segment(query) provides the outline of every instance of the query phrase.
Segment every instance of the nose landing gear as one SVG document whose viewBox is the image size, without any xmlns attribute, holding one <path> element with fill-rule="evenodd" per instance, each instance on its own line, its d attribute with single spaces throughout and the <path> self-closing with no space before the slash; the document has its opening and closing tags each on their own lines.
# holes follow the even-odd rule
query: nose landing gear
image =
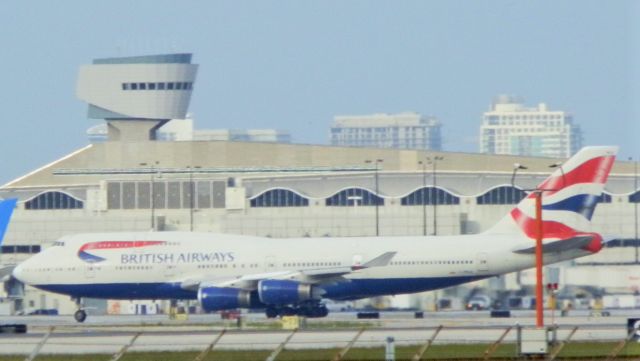
<svg viewBox="0 0 640 361">
<path fill-rule="evenodd" d="M 74 318 L 77 322 L 81 323 L 85 321 L 87 317 L 87 315 L 84 309 L 83 310 L 84 306 L 81 298 L 75 298 L 74 300 L 78 309 L 74 314 Z"/>
<path fill-rule="evenodd" d="M 85 321 L 87 316 L 85 311 L 81 309 L 79 310 L 77 310 L 74 314 L 74 318 L 77 322 L 81 323 Z"/>
</svg>

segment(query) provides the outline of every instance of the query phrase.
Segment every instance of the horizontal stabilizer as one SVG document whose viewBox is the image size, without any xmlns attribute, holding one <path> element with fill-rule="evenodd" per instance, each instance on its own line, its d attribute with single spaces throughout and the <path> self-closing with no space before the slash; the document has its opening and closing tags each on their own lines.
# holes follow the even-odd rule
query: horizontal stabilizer
<svg viewBox="0 0 640 361">
<path fill-rule="evenodd" d="M 566 251 L 588 247 L 595 238 L 595 235 L 581 235 L 570 238 L 558 240 L 550 242 L 543 243 L 543 253 L 550 253 Z M 534 254 L 536 250 L 535 244 L 534 246 L 527 246 L 524 248 L 517 249 L 512 252 L 522 254 Z"/>
</svg>

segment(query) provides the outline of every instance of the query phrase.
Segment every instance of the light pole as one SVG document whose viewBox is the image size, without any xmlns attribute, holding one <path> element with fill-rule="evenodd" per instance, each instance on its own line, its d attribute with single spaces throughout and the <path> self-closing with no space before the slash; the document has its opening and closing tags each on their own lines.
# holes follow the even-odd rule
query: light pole
<svg viewBox="0 0 640 361">
<path fill-rule="evenodd" d="M 150 171 L 150 201 L 151 217 L 150 221 L 151 227 L 151 231 L 155 231 L 155 194 L 154 190 L 155 172 L 155 166 L 159 164 L 159 160 L 151 163 L 142 162 L 144 163 L 139 163 L 140 166 L 148 166 Z"/>
<path fill-rule="evenodd" d="M 638 263 L 638 206 L 638 196 L 633 204 L 633 223 L 635 228 L 635 232 L 634 237 L 635 235 L 636 253 L 636 263 Z M 637 158 L 633 164 L 633 184 L 634 192 L 638 192 L 638 162 Z"/>
<path fill-rule="evenodd" d="M 379 163 L 383 163 L 383 159 L 377 159 L 374 161 L 370 160 L 366 160 L 365 163 L 369 163 L 367 164 L 374 163 L 375 165 L 375 193 L 376 198 L 374 198 L 375 206 L 375 220 L 376 236 L 379 236 L 379 203 L 378 198 L 380 198 L 379 195 L 379 178 L 378 180 Z"/>
<path fill-rule="evenodd" d="M 433 236 L 437 235 L 437 205 L 438 201 L 437 192 L 438 191 L 437 186 L 437 162 L 444 160 L 444 156 L 433 156 L 433 158 L 427 157 L 426 159 L 432 163 L 433 191 L 431 192 L 431 196 L 433 207 Z"/>
<path fill-rule="evenodd" d="M 535 225 L 536 233 L 535 257 L 536 277 L 536 328 L 544 328 L 543 311 L 543 276 L 542 272 L 543 262 L 543 230 L 542 207 L 542 193 L 546 191 L 557 191 L 554 189 L 537 188 L 526 190 L 533 193 L 535 198 L 535 213 L 536 221 Z M 522 169 L 526 169 L 528 168 L 520 164 L 515 163 L 511 179 L 512 187 L 516 187 L 514 183 L 517 171 Z M 561 163 L 556 163 L 549 166 L 553 168 L 559 167 L 564 181 L 564 172 L 561 166 Z"/>
<path fill-rule="evenodd" d="M 638 238 L 638 201 L 637 196 L 634 200 L 634 234 L 635 256 L 635 262 L 637 265 L 640 261 L 639 257 Z M 632 193 L 632 197 L 638 190 L 638 161 L 637 158 L 634 162 L 634 188 Z M 629 161 L 632 161 L 634 159 L 631 157 L 629 157 Z"/>
<path fill-rule="evenodd" d="M 426 211 L 427 207 L 426 196 L 427 189 L 426 188 L 426 161 L 418 161 L 418 165 L 422 165 L 422 181 L 421 198 L 422 210 L 423 232 L 423 236 L 427 236 L 427 215 Z"/>
<path fill-rule="evenodd" d="M 190 210 L 190 231 L 193 232 L 194 226 L 193 218 L 194 216 L 194 201 L 195 189 L 194 185 L 193 176 L 194 169 L 199 169 L 202 167 L 198 166 L 187 166 L 187 169 L 189 169 L 189 186 L 190 192 L 189 190 Z"/>
</svg>

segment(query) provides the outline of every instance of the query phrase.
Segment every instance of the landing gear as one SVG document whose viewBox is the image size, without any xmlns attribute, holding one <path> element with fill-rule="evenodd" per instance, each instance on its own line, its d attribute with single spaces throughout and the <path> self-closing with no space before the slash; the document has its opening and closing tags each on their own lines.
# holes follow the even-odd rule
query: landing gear
<svg viewBox="0 0 640 361">
<path fill-rule="evenodd" d="M 81 309 L 79 310 L 77 310 L 74 314 L 74 318 L 77 322 L 81 323 L 85 321 L 87 316 L 85 311 Z"/>
<path fill-rule="evenodd" d="M 279 314 L 278 309 L 277 309 L 273 307 L 267 307 L 265 311 L 266 317 L 269 318 L 275 318 L 279 316 Z"/>
<path fill-rule="evenodd" d="M 87 315 L 83 307 L 84 306 L 81 298 L 75 298 L 74 300 L 78 309 L 74 314 L 74 318 L 77 322 L 81 323 L 85 321 L 87 316 Z"/>
<path fill-rule="evenodd" d="M 301 307 L 298 311 L 298 315 L 310 318 L 319 318 L 326 317 L 329 312 L 325 305 L 319 304 L 315 304 L 317 305 L 313 305 L 310 307 Z"/>
<path fill-rule="evenodd" d="M 294 316 L 296 315 L 311 318 L 317 318 L 326 317 L 329 312 L 325 305 L 318 303 L 311 303 L 309 304 L 303 304 L 296 307 L 287 306 L 283 307 L 270 306 L 266 308 L 265 313 L 267 318 L 273 318 L 285 316 Z"/>
</svg>

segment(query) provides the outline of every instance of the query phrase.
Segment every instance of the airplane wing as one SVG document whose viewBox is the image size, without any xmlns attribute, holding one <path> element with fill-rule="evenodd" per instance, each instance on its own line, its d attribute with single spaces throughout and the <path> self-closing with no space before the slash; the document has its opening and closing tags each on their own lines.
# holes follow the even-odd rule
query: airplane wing
<svg viewBox="0 0 640 361">
<path fill-rule="evenodd" d="M 6 266 L 0 265 L 0 282 L 6 281 L 10 276 L 12 272 L 15 267 L 15 265 L 10 265 Z"/>
<path fill-rule="evenodd" d="M 272 280 L 294 280 L 302 283 L 315 284 L 335 281 L 342 279 L 343 276 L 369 268 L 387 266 L 396 254 L 396 252 L 387 252 L 361 265 L 348 266 L 342 267 L 322 267 L 313 269 L 297 270 L 292 270 L 245 275 L 232 278 L 194 278 L 183 280 L 180 285 L 184 289 L 196 290 L 204 286 L 238 288 L 246 290 L 255 290 L 261 280 L 271 279 Z"/>
<path fill-rule="evenodd" d="M 578 249 L 586 247 L 594 240 L 595 236 L 593 235 L 581 235 L 549 242 L 545 242 L 542 247 L 544 253 L 549 253 L 566 251 L 574 249 Z M 535 244 L 533 245 L 529 244 L 517 248 L 513 250 L 514 253 L 523 254 L 534 254 L 536 250 Z"/>
</svg>

